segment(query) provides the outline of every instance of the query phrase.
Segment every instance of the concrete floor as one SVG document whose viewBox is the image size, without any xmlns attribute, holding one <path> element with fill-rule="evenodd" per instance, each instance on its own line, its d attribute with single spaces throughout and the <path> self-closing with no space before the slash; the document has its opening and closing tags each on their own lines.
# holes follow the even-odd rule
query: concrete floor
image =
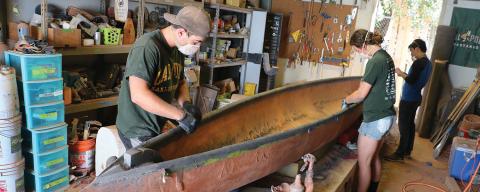
<svg viewBox="0 0 480 192">
<path fill-rule="evenodd" d="M 446 190 L 447 188 L 444 183 L 447 175 L 448 177 L 448 152 L 444 152 L 438 160 L 433 159 L 433 144 L 428 139 L 424 139 L 417 136 L 415 140 L 414 149 L 412 152 L 412 159 L 405 159 L 404 162 L 393 162 L 383 161 L 382 176 L 379 186 L 379 192 L 401 192 L 406 183 L 413 182 L 420 182 L 436 186 Z M 394 127 L 387 136 L 385 144 L 381 152 L 385 155 L 390 154 L 395 151 L 398 143 L 399 136 L 397 127 Z M 409 186 L 406 191 L 413 192 L 422 192 L 437 191 L 421 186 Z"/>
</svg>

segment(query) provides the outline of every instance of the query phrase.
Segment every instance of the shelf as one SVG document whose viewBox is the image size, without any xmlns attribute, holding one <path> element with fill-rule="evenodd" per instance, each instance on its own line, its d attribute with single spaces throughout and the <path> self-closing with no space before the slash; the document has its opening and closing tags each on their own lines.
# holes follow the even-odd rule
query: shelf
<svg viewBox="0 0 480 192">
<path fill-rule="evenodd" d="M 203 8 L 203 4 L 202 2 L 198 2 L 191 0 L 145 0 L 146 3 L 156 4 L 165 5 L 175 6 L 182 7 L 191 5 L 192 6 Z M 139 2 L 139 0 L 130 0 L 134 2 Z"/>
<path fill-rule="evenodd" d="M 111 97 L 103 98 L 88 100 L 82 101 L 81 103 L 75 104 L 70 104 L 65 106 L 65 114 L 71 114 L 81 112 L 98 109 L 107 107 L 116 106 L 117 104 L 118 96 L 115 96 Z"/>
<path fill-rule="evenodd" d="M 129 44 L 131 45 L 97 45 L 89 47 L 68 48 L 56 48 L 56 52 L 60 53 L 65 56 L 84 55 L 89 55 L 110 54 L 127 54 L 133 46 L 133 44 Z"/>
<path fill-rule="evenodd" d="M 238 34 L 222 33 L 218 33 L 217 36 L 217 38 L 237 38 L 242 39 L 250 37 L 247 35 Z M 210 33 L 209 36 L 210 37 L 214 37 L 215 34 L 214 33 Z"/>
<path fill-rule="evenodd" d="M 214 63 L 208 62 L 208 67 L 213 68 L 218 68 L 227 67 L 238 66 L 247 64 L 247 61 L 245 60 L 239 60 L 237 61 L 227 61 L 219 63 Z"/>
<path fill-rule="evenodd" d="M 211 8 L 217 8 L 221 10 L 232 11 L 232 12 L 247 13 L 247 14 L 252 12 L 252 9 L 242 8 L 228 5 L 224 4 L 210 3 L 205 3 L 205 5 Z"/>
</svg>

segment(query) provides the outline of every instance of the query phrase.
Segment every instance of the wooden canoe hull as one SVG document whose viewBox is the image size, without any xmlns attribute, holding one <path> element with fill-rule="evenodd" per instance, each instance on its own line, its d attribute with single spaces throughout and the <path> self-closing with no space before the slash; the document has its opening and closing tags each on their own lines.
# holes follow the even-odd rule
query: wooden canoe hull
<svg viewBox="0 0 480 192">
<path fill-rule="evenodd" d="M 159 163 L 147 165 L 132 169 L 111 174 L 101 175 L 84 191 L 210 191 L 228 191 L 238 188 L 272 173 L 284 166 L 299 159 L 302 155 L 315 151 L 337 138 L 346 129 L 357 125 L 361 118 L 361 105 L 356 105 L 345 111 L 339 111 L 328 117 L 297 126 L 295 128 L 264 136 L 251 140 L 192 155 L 176 158 Z M 249 122 L 238 120 L 240 126 L 254 122 L 270 121 L 265 118 L 258 118 L 257 111 L 264 112 L 265 108 L 273 109 L 268 115 L 273 116 L 289 110 L 280 110 L 282 105 L 291 110 L 309 106 L 308 101 L 319 101 L 314 97 L 334 98 L 336 104 L 338 98 L 344 98 L 348 92 L 352 92 L 358 87 L 359 77 L 325 80 L 287 87 L 267 93 L 248 100 L 208 117 L 198 132 L 181 138 L 160 150 L 162 155 L 167 154 L 171 157 L 183 153 L 182 149 L 195 137 L 200 144 L 205 137 L 215 139 L 217 135 L 228 135 L 225 127 L 223 132 L 214 128 L 222 127 L 212 123 L 222 118 L 223 122 L 232 120 L 228 118 L 243 118 L 248 115 L 253 120 Z M 302 106 L 296 99 L 287 100 L 278 104 L 278 99 L 285 98 L 291 98 L 296 95 L 307 104 Z M 241 111 L 253 106 L 257 106 L 248 113 L 230 114 L 236 111 Z M 325 91 L 323 95 L 316 89 L 321 85 Z M 164 168 L 169 172 L 168 176 L 162 177 Z M 232 129 L 239 129 L 234 125 Z M 213 130 L 217 132 L 208 133 Z M 342 93 L 336 96 L 335 93 Z"/>
</svg>

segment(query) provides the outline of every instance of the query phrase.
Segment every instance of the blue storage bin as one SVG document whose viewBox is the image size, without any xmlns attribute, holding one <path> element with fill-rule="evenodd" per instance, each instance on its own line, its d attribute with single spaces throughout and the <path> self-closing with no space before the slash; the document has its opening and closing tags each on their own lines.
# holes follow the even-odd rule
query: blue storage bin
<svg viewBox="0 0 480 192">
<path fill-rule="evenodd" d="M 39 174 L 41 175 L 48 174 L 63 167 L 68 166 L 68 148 L 69 147 L 65 146 L 58 149 L 48 152 L 40 154 L 34 154 L 32 150 L 28 150 L 25 154 L 26 167 L 33 170 L 35 174 Z"/>
<path fill-rule="evenodd" d="M 47 103 L 63 101 L 63 79 L 55 79 L 53 80 L 38 81 L 34 81 L 24 82 L 20 81 L 17 83 L 19 87 L 21 101 L 24 105 L 28 106 L 32 105 L 45 104 Z"/>
<path fill-rule="evenodd" d="M 49 174 L 41 175 L 36 174 L 32 171 L 30 170 L 26 170 L 25 173 L 25 177 L 26 187 L 27 191 L 31 191 L 35 190 L 37 192 L 44 192 L 63 191 L 67 189 L 69 185 L 69 167 L 67 166 Z"/>
<path fill-rule="evenodd" d="M 61 102 L 52 103 L 40 105 L 25 106 L 25 112 L 26 124 L 28 129 L 33 130 L 40 129 L 59 124 L 64 122 L 65 111 L 65 107 L 63 101 Z"/>
<path fill-rule="evenodd" d="M 32 130 L 22 129 L 22 134 L 24 141 L 24 147 L 32 149 L 33 154 L 41 154 L 67 145 L 67 124 L 63 124 L 60 126 L 37 130 Z"/>
<path fill-rule="evenodd" d="M 62 54 L 23 54 L 15 52 L 9 51 L 4 52 L 5 58 L 5 63 L 15 68 L 18 77 L 23 81 L 29 81 L 44 80 L 61 78 L 62 66 Z"/>
</svg>

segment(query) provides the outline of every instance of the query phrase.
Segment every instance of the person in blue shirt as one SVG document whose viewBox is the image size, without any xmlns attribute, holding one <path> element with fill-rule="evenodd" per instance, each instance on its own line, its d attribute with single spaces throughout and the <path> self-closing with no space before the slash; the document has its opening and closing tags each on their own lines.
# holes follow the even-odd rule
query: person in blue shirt
<svg viewBox="0 0 480 192">
<path fill-rule="evenodd" d="M 415 59 L 407 74 L 398 68 L 395 69 L 396 74 L 405 80 L 402 90 L 402 94 L 399 109 L 399 116 L 398 123 L 400 134 L 400 143 L 395 153 L 385 157 L 385 160 L 392 161 L 402 161 L 405 157 L 409 157 L 413 148 L 415 136 L 415 121 L 416 111 L 422 100 L 421 90 L 426 84 L 430 76 L 432 69 L 432 63 L 426 55 L 427 48 L 426 43 L 420 39 L 415 39 L 408 47 L 413 58 Z"/>
</svg>

